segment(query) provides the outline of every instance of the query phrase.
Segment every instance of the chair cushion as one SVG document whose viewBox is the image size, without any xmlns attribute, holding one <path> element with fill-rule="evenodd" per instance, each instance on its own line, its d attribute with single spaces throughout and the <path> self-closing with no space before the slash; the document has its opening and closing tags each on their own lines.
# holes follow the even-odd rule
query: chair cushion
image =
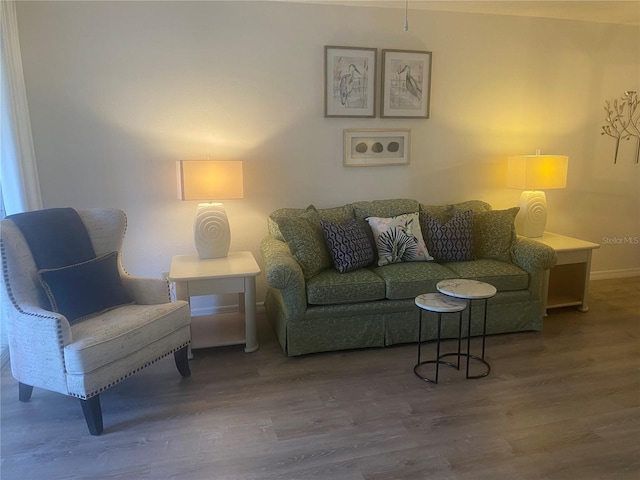
<svg viewBox="0 0 640 480">
<path fill-rule="evenodd" d="M 51 269 L 42 269 L 38 271 L 38 276 L 50 302 L 53 311 L 63 314 L 71 324 L 81 321 L 91 316 L 133 301 L 123 286 L 117 264 L 118 258 L 118 252 L 111 253 L 83 262 L 63 267 Z"/>
<path fill-rule="evenodd" d="M 522 290 L 528 288 L 529 280 L 529 276 L 527 272 L 514 265 L 515 264 L 489 259 L 477 259 L 479 260 L 446 263 L 445 266 L 455 272 L 459 278 L 476 280 L 485 282 L 495 286 L 498 291 L 509 291 Z"/>
<path fill-rule="evenodd" d="M 347 273 L 340 273 L 333 269 L 329 269 L 322 272 L 310 279 L 307 284 L 307 300 L 309 304 L 323 305 L 354 303 L 385 299 L 385 285 L 383 280 L 369 269 L 363 268 Z"/>
<path fill-rule="evenodd" d="M 189 324 L 188 304 L 184 302 L 174 302 L 154 305 L 125 305 L 92 317 L 71 326 L 73 341 L 64 348 L 65 367 L 69 374 L 85 374 L 117 360 L 128 356 Z"/>
<path fill-rule="evenodd" d="M 364 225 L 357 220 L 352 218 L 343 223 L 335 223 L 323 220 L 321 222 L 322 227 L 326 243 L 332 258 L 334 267 L 339 273 L 345 273 L 359 269 L 369 265 L 374 261 L 374 253 L 370 239 Z"/>
</svg>

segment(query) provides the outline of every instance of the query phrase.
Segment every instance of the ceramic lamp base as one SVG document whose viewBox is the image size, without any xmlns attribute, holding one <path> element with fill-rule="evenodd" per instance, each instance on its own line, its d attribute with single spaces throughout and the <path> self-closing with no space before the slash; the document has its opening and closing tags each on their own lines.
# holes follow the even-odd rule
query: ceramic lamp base
<svg viewBox="0 0 640 480">
<path fill-rule="evenodd" d="M 547 211 L 546 196 L 543 191 L 524 191 L 521 195 L 519 202 L 520 210 L 515 219 L 515 224 L 517 233 L 527 237 L 534 238 L 543 236 L 547 219 Z"/>
<path fill-rule="evenodd" d="M 230 229 L 226 212 L 222 203 L 202 203 L 198 205 L 194 225 L 194 236 L 196 248 L 199 258 L 203 259 L 222 258 L 227 256 L 230 244 Z"/>
</svg>

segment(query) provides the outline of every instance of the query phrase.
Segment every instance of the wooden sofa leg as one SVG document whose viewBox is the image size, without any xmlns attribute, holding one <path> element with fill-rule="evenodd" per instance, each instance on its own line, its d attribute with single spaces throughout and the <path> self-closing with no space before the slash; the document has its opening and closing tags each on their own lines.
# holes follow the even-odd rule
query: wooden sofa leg
<svg viewBox="0 0 640 480">
<path fill-rule="evenodd" d="M 19 401 L 24 402 L 26 402 L 30 400 L 32 394 L 33 388 L 34 387 L 20 382 L 19 383 Z"/>
<path fill-rule="evenodd" d="M 103 430 L 103 422 L 99 395 L 96 395 L 86 400 L 80 400 L 87 425 L 91 435 L 95 435 L 96 436 L 101 434 Z"/>
<path fill-rule="evenodd" d="M 179 350 L 174 353 L 174 357 L 177 368 L 180 374 L 184 377 L 189 377 L 191 374 L 188 358 L 188 345 Z"/>
</svg>

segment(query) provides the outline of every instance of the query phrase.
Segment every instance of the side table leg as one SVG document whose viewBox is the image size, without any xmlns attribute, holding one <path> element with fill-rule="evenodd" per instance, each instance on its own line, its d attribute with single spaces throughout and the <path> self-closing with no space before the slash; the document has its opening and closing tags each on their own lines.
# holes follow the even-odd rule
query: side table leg
<svg viewBox="0 0 640 480">
<path fill-rule="evenodd" d="M 421 354 L 422 334 L 422 318 L 423 312 L 421 308 L 419 311 L 419 322 L 418 343 L 418 352 L 417 364 L 418 366 L 421 362 Z"/>
<path fill-rule="evenodd" d="M 438 312 L 438 316 L 437 339 L 437 346 L 436 351 L 437 349 L 436 358 L 436 367 L 435 384 L 438 384 L 439 374 L 440 357 L 441 329 L 441 312 Z"/>
<path fill-rule="evenodd" d="M 246 354 L 256 351 L 259 347 L 257 340 L 256 313 L 256 292 L 255 277 L 245 277 L 244 307 L 245 327 L 246 342 L 245 349 Z"/>
<path fill-rule="evenodd" d="M 459 314 L 459 325 L 458 338 L 457 359 L 456 369 L 459 370 L 460 368 L 461 345 L 462 339 L 462 311 L 460 311 Z"/>
<path fill-rule="evenodd" d="M 467 349 L 466 354 L 467 358 L 466 367 L 466 378 L 469 378 L 469 369 L 471 357 L 471 352 L 470 348 L 471 344 L 471 336 L 472 314 L 472 307 L 473 301 L 469 299 L 468 316 L 468 320 L 467 343 Z"/>
<path fill-rule="evenodd" d="M 487 306 L 488 300 L 484 298 L 484 315 L 483 326 L 482 347 L 482 357 L 481 357 L 484 361 L 485 355 L 486 333 L 487 319 Z"/>
<path fill-rule="evenodd" d="M 190 296 L 189 291 L 188 282 L 177 281 L 175 284 L 175 294 L 177 300 L 183 300 L 188 302 L 190 307 Z M 191 346 L 194 339 L 192 339 L 188 346 L 187 356 L 188 360 L 193 359 L 193 355 Z M 193 332 L 191 329 L 191 333 Z"/>
<path fill-rule="evenodd" d="M 487 320 L 487 305 L 488 299 L 484 298 L 484 313 L 482 339 L 482 352 L 481 357 L 476 356 L 471 354 L 470 348 L 471 336 L 471 304 L 473 303 L 470 299 L 469 304 L 468 340 L 467 347 L 467 364 L 466 379 L 473 379 L 482 378 L 488 376 L 491 370 L 491 367 L 485 359 L 486 330 Z M 469 376 L 469 365 L 472 359 L 473 359 L 485 365 L 488 370 L 483 374 Z"/>
</svg>

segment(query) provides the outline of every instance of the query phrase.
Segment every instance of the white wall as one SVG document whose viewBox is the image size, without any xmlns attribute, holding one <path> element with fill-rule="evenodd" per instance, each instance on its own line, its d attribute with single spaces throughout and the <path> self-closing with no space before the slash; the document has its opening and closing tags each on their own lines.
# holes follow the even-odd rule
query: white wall
<svg viewBox="0 0 640 480">
<path fill-rule="evenodd" d="M 410 32 L 403 32 L 404 10 L 258 2 L 90 2 L 19 2 L 17 10 L 25 76 L 36 152 L 45 206 L 109 206 L 123 208 L 130 218 L 123 262 L 132 274 L 158 276 L 169 269 L 171 255 L 194 252 L 191 229 L 196 203 L 176 200 L 175 159 L 214 159 L 244 160 L 246 199 L 225 202 L 232 225 L 232 249 L 250 249 L 260 261 L 259 242 L 265 234 L 267 213 L 283 206 L 334 206 L 357 200 L 409 197 L 434 204 L 480 198 L 502 209 L 516 204 L 520 191 L 505 189 L 506 157 L 534 152 L 567 154 L 570 158 L 568 188 L 547 193 L 550 210 L 548 230 L 601 243 L 604 238 L 640 237 L 639 165 L 634 165 L 631 150 L 613 166 L 613 140 L 599 135 L 604 121 L 604 100 L 620 96 L 626 90 L 640 90 L 640 30 L 634 27 L 546 19 L 423 11 L 410 11 Z M 328 119 L 323 117 L 323 46 L 336 45 L 433 51 L 431 118 L 427 120 L 381 119 Z M 379 128 L 405 127 L 412 128 L 412 161 L 410 166 L 350 169 L 342 167 L 342 133 L 344 128 Z M 639 245 L 605 244 L 594 254 L 593 271 L 639 272 Z M 259 301 L 264 297 L 265 280 L 259 277 Z"/>
</svg>

